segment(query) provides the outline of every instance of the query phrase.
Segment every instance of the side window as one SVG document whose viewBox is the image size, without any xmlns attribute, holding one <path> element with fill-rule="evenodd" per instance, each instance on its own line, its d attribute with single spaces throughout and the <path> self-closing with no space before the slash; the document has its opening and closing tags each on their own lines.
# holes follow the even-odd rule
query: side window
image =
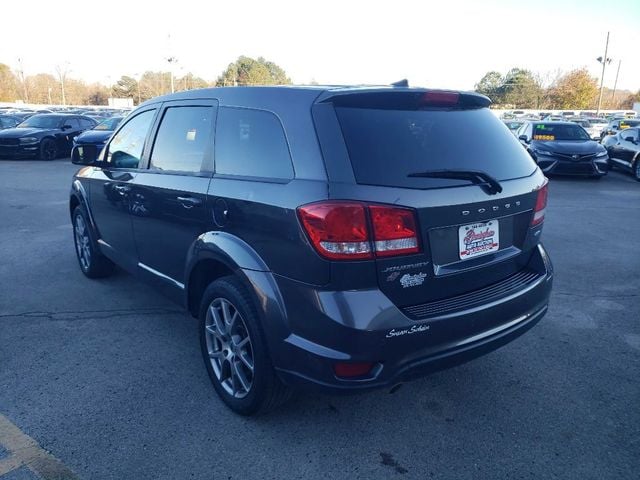
<svg viewBox="0 0 640 480">
<path fill-rule="evenodd" d="M 74 118 L 68 118 L 64 123 L 64 125 L 68 125 L 72 127 L 70 128 L 73 130 L 78 130 L 80 129 L 80 125 L 78 119 Z"/>
<path fill-rule="evenodd" d="M 633 128 L 623 131 L 622 135 L 623 139 L 627 139 L 628 137 L 632 137 L 634 142 L 637 141 L 639 136 L 640 130 L 636 128 Z"/>
<path fill-rule="evenodd" d="M 205 170 L 212 170 L 204 165 L 207 149 L 212 141 L 211 135 L 214 115 L 214 108 L 209 106 L 181 106 L 167 108 L 163 116 L 152 151 L 150 163 L 150 168 L 157 170 L 188 172 L 199 172 Z"/>
<path fill-rule="evenodd" d="M 155 110 L 148 110 L 137 115 L 129 120 L 118 132 L 109 144 L 106 158 L 106 162 L 115 167 L 126 168 L 137 168 L 139 164 L 143 151 L 146 138 L 149 131 L 155 114 Z"/>
<path fill-rule="evenodd" d="M 94 124 L 95 123 L 90 120 L 82 118 L 79 119 L 82 130 L 83 129 L 89 129 L 93 128 Z"/>
<path fill-rule="evenodd" d="M 292 179 L 294 174 L 288 146 L 281 122 L 274 114 L 266 111 L 258 110 L 220 107 L 218 114 L 215 147 L 215 170 L 217 174 L 222 174 L 279 179 Z"/>
</svg>

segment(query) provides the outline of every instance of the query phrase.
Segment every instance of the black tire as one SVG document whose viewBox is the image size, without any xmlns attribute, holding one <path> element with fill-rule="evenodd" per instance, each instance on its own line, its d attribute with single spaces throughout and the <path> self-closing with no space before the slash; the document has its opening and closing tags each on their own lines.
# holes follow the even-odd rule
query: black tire
<svg viewBox="0 0 640 480">
<path fill-rule="evenodd" d="M 85 276 L 92 278 L 100 278 L 108 276 L 113 272 L 115 266 L 112 261 L 103 255 L 98 248 L 95 236 L 88 221 L 88 216 L 85 211 L 81 206 L 77 206 L 74 210 L 72 218 L 74 243 L 77 258 L 81 269 Z"/>
<path fill-rule="evenodd" d="M 632 173 L 636 181 L 640 181 L 640 157 L 638 158 L 637 158 L 633 164 L 632 171 Z"/>
<path fill-rule="evenodd" d="M 53 139 L 45 138 L 40 142 L 39 158 L 42 160 L 51 161 L 57 158 L 58 153 L 56 143 Z"/>
<path fill-rule="evenodd" d="M 227 276 L 212 282 L 205 291 L 202 298 L 199 312 L 201 349 L 206 368 L 215 390 L 226 405 L 236 413 L 247 416 L 269 412 L 286 402 L 291 397 L 291 390 L 281 383 L 275 372 L 270 358 L 254 302 L 246 288 L 237 277 Z M 222 322 L 227 329 L 227 337 L 224 344 L 220 338 L 221 330 L 216 333 L 211 332 L 215 329 L 214 309 L 220 317 L 224 308 L 234 313 L 231 323 Z M 243 382 L 235 381 L 242 369 Z M 245 357 L 251 357 L 250 362 L 240 362 Z M 249 370 L 248 363 L 252 363 L 253 369 Z M 244 388 L 246 383 L 250 383 L 249 388 Z M 238 348 L 244 343 L 244 347 Z"/>
</svg>

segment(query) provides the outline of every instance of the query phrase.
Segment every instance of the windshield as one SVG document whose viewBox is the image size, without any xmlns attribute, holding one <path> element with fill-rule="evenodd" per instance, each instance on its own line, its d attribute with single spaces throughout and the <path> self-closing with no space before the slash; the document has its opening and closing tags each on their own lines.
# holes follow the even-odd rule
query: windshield
<svg viewBox="0 0 640 480">
<path fill-rule="evenodd" d="M 59 128 L 64 120 L 59 117 L 55 116 L 40 115 L 36 115 L 29 118 L 18 125 L 18 128 L 33 128 L 52 129 Z"/>
<path fill-rule="evenodd" d="M 446 170 L 466 170 L 481 171 L 500 181 L 528 176 L 535 171 L 536 165 L 512 134 L 501 125 L 501 121 L 486 108 L 467 110 L 388 110 L 364 108 L 335 107 L 357 182 L 363 184 L 415 188 L 433 188 L 468 185 L 468 181 L 450 178 L 408 177 L 417 172 L 430 172 Z"/>
<path fill-rule="evenodd" d="M 592 119 L 589 119 L 589 121 L 593 124 L 604 124 L 608 123 L 605 119 L 601 119 L 596 118 Z"/>
<path fill-rule="evenodd" d="M 514 131 L 519 129 L 522 124 L 522 122 L 518 122 L 504 121 L 505 125 L 511 130 Z"/>
<path fill-rule="evenodd" d="M 95 127 L 94 126 L 94 130 L 108 131 L 112 131 L 115 130 L 122 119 L 122 117 L 114 117 L 103 121 Z"/>
<path fill-rule="evenodd" d="M 580 126 L 576 124 L 545 123 L 543 124 L 535 124 L 533 131 L 533 140 L 546 141 L 555 141 L 590 140 L 589 134 Z"/>
</svg>

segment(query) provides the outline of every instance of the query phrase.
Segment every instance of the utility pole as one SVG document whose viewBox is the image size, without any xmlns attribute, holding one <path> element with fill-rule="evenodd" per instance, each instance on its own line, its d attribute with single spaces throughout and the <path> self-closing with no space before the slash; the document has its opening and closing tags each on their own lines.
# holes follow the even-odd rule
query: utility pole
<svg viewBox="0 0 640 480">
<path fill-rule="evenodd" d="M 619 60 L 619 62 L 616 75 L 613 92 L 612 95 L 612 107 L 615 108 L 615 97 L 620 69 L 621 64 L 621 60 Z"/>
<path fill-rule="evenodd" d="M 609 32 L 607 32 L 607 36 L 605 48 L 605 52 L 604 57 L 598 57 L 597 59 L 602 65 L 602 70 L 600 86 L 600 90 L 597 109 L 596 115 L 598 115 L 600 111 L 601 107 L 602 98 L 603 92 L 603 86 L 604 76 L 606 64 L 611 62 L 611 59 L 607 57 L 608 50 L 609 36 Z"/>
</svg>

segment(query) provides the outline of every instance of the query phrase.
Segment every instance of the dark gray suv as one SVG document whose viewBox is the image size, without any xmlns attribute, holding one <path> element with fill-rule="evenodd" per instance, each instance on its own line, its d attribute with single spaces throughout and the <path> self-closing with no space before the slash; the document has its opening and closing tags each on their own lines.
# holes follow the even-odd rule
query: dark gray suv
<svg viewBox="0 0 640 480">
<path fill-rule="evenodd" d="M 147 101 L 128 115 L 101 153 L 92 145 L 76 146 L 71 159 L 84 166 L 74 177 L 69 201 L 76 251 L 83 273 L 92 278 L 108 275 L 116 264 L 153 284 L 200 319 L 202 353 L 215 389 L 230 409 L 246 415 L 271 409 L 286 400 L 293 386 L 343 393 L 391 386 L 476 357 L 509 342 L 533 326 L 546 313 L 552 282 L 552 266 L 540 240 L 546 205 L 547 182 L 542 172 L 501 121 L 489 111 L 487 97 L 472 93 L 399 87 L 313 87 L 220 88 L 188 91 Z"/>
</svg>

